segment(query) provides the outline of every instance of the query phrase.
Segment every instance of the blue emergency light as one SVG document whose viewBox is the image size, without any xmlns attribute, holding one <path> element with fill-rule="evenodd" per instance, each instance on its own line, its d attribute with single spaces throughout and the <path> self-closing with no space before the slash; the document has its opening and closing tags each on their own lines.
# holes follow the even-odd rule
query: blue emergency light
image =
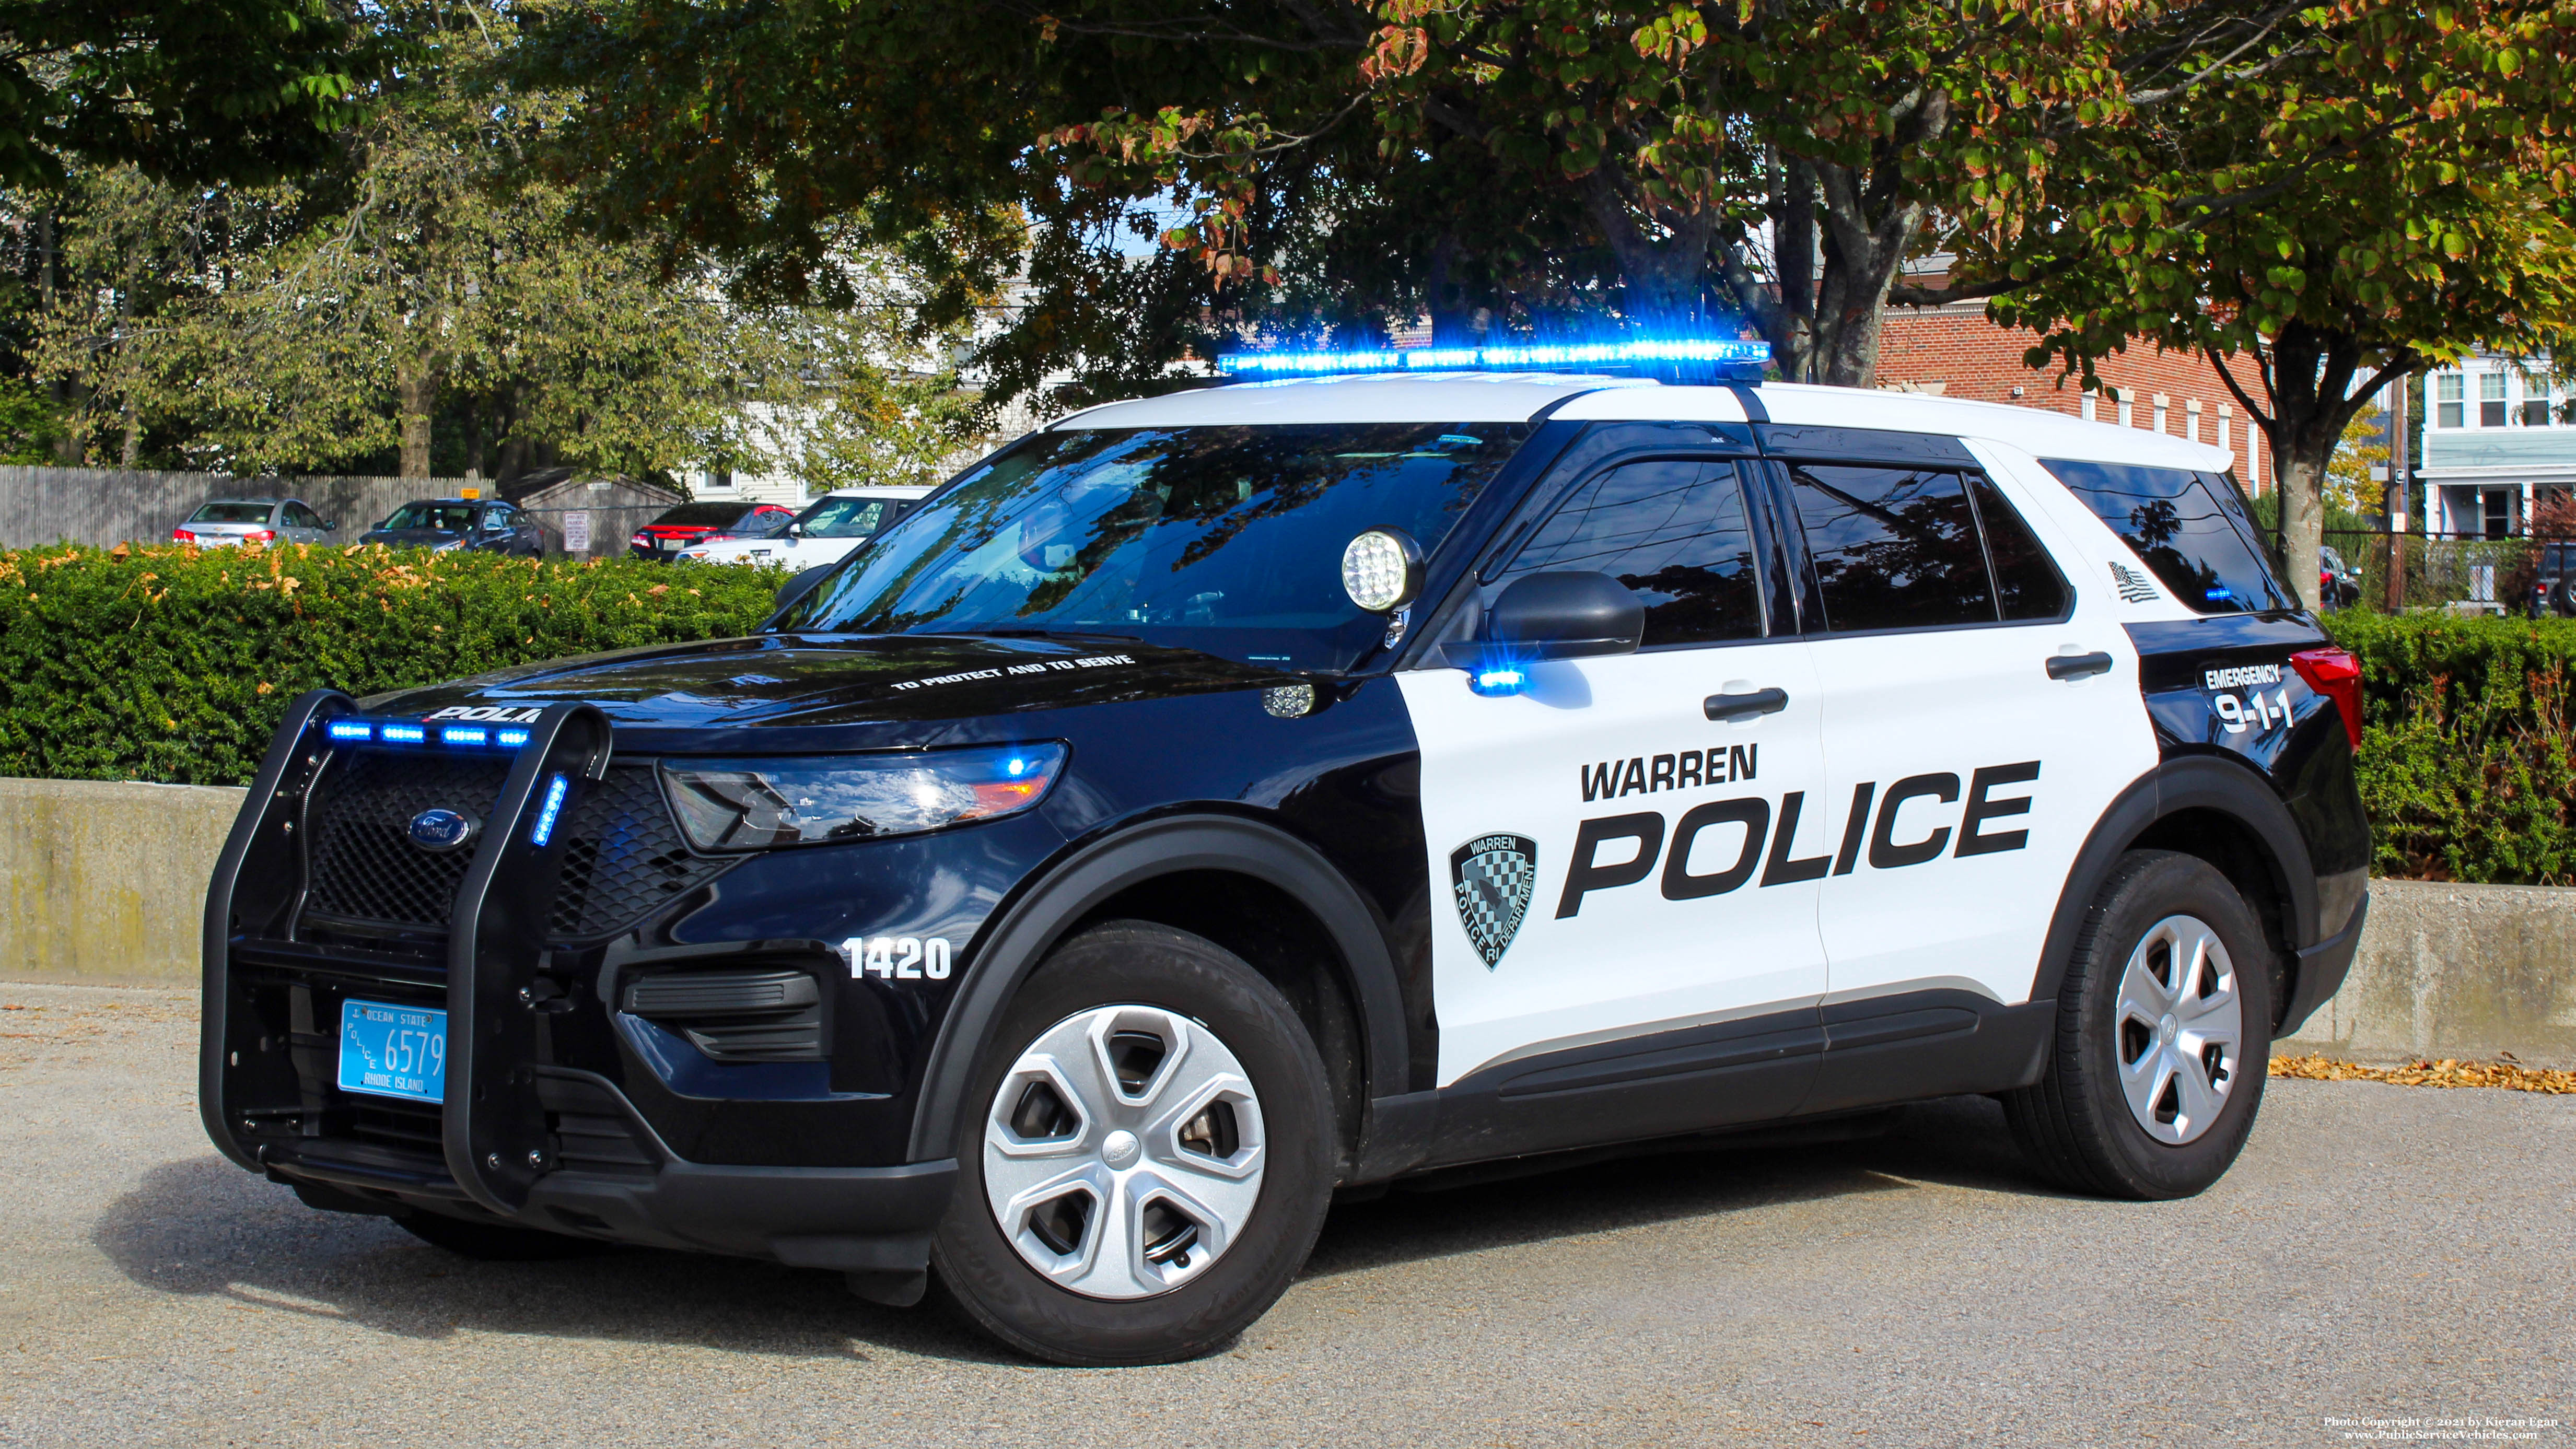
<svg viewBox="0 0 2576 1449">
<path fill-rule="evenodd" d="M 1675 338 L 1584 344 L 1533 344 L 1468 348 L 1446 347 L 1376 350 L 1241 352 L 1220 355 L 1215 362 L 1220 372 L 1238 378 L 1287 377 L 1379 372 L 1522 371 L 1576 370 L 1648 373 L 1687 380 L 1756 381 L 1772 353 L 1766 342 L 1735 339 Z"/>
</svg>

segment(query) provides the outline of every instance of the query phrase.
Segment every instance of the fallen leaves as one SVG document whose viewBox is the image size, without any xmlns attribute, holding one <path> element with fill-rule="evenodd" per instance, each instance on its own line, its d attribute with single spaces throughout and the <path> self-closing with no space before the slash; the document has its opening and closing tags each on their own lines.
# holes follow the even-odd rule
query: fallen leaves
<svg viewBox="0 0 2576 1449">
<path fill-rule="evenodd" d="M 2576 1071 L 2526 1067 L 2516 1062 L 2465 1062 L 2452 1059 L 2417 1059 L 2400 1068 L 2374 1068 L 2313 1055 L 2272 1059 L 2269 1074 L 2277 1078 L 2334 1081 L 2372 1081 L 2404 1086 L 2495 1088 L 2553 1094 L 2576 1094 Z"/>
</svg>

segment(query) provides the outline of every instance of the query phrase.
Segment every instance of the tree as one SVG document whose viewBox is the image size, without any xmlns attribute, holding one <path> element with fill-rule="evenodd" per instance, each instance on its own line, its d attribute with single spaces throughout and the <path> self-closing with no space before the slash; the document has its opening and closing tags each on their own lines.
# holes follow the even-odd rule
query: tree
<svg viewBox="0 0 2576 1449">
<path fill-rule="evenodd" d="M 352 7 L 322 0 L 0 0 L 0 185 L 43 188 L 61 183 L 73 158 L 101 165 L 130 163 L 157 177 L 274 181 L 327 160 L 331 129 L 354 116 L 360 82 L 389 58 L 351 24 Z"/>
<path fill-rule="evenodd" d="M 2526 0 L 2339 0 L 2312 8 L 2248 8 L 2233 16 L 2145 26 L 2123 43 L 2132 111 L 2118 124 L 2069 132 L 2030 209 L 2012 228 L 1990 226 L 1962 237 L 1963 267 L 2001 289 L 1993 316 L 2044 332 L 2033 363 L 2052 357 L 2093 385 L 2092 362 L 2137 340 L 2206 353 L 2269 442 L 2282 486 L 2288 574 L 2304 594 L 2317 574 L 2323 479 L 2348 426 L 2384 384 L 2476 348 L 2537 356 L 2576 321 L 2576 236 L 2569 189 L 2576 180 L 2576 12 Z M 2188 105 L 2148 103 L 2202 77 L 2214 77 Z"/>
<path fill-rule="evenodd" d="M 290 185 L 186 187 L 157 181 L 130 167 L 75 170 L 62 194 L 65 281 L 41 316 L 34 366 L 71 383 L 78 440 L 129 465 L 148 455 L 233 471 L 392 467 L 405 476 L 431 475 L 445 428 L 447 467 L 503 475 L 560 462 L 600 471 L 663 475 L 698 462 L 757 468 L 770 460 L 744 406 L 759 401 L 812 411 L 820 439 L 872 412 L 871 385 L 893 386 L 871 352 L 883 332 L 792 309 L 750 309 L 728 303 L 701 273 L 666 274 L 648 248 L 596 238 L 577 224 L 578 197 L 520 165 L 523 154 L 565 116 L 570 98 L 511 86 L 493 64 L 512 39 L 506 19 L 421 5 L 390 8 L 382 21 L 420 63 L 377 84 L 362 122 L 343 130 L 334 163 Z M 825 395 L 844 409 L 825 418 Z"/>
<path fill-rule="evenodd" d="M 2328 465 L 2323 498 L 2328 511 L 2364 516 L 2381 512 L 2386 502 L 2386 482 L 2372 471 L 2386 466 L 2391 458 L 2383 410 L 2371 406 L 2356 414 L 2346 426 Z"/>
</svg>

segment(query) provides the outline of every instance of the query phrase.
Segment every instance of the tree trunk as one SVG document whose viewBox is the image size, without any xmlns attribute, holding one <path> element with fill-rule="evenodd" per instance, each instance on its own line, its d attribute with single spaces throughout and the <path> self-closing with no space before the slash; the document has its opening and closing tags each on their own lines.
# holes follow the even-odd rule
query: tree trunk
<svg viewBox="0 0 2576 1449">
<path fill-rule="evenodd" d="M 469 396 L 465 406 L 466 439 L 465 444 L 465 476 L 470 479 L 481 479 L 484 453 L 484 435 L 480 406 Z"/>
<path fill-rule="evenodd" d="M 2364 366 L 2360 345 L 2350 332 L 2322 330 L 2306 323 L 2292 323 L 2275 336 L 2256 359 L 2271 406 L 2267 413 L 2241 384 L 2225 356 L 2209 355 L 2224 383 L 2248 412 L 2250 424 L 2261 428 L 2270 447 L 2280 506 L 2283 581 L 2303 607 L 2314 609 L 2320 602 L 2319 575 L 2324 507 L 2322 490 L 2328 467 L 2349 423 L 2385 384 L 2415 369 L 2421 361 L 2410 349 L 2390 358 L 2356 387 Z"/>
<path fill-rule="evenodd" d="M 399 477 L 423 478 L 430 477 L 431 411 L 437 392 L 437 371 L 433 359 L 405 352 L 396 355 L 396 380 L 400 445 Z"/>
<path fill-rule="evenodd" d="M 1628 316 L 1658 329 L 1685 330 L 1702 320 L 1701 281 L 1719 217 L 1714 207 L 1693 214 L 1657 216 L 1664 237 L 1651 237 L 1604 168 L 1593 172 L 1584 185 L 1587 205 L 1620 266 Z"/>
<path fill-rule="evenodd" d="M 2304 606 L 2314 611 L 2321 602 L 2318 586 L 2323 516 L 2322 485 L 2326 475 L 2325 460 L 2309 456 L 2297 456 L 2276 450 L 2276 478 L 2280 493 L 2281 549 L 2288 583 Z"/>
<path fill-rule="evenodd" d="M 1444 233 L 1433 248 L 1426 278 L 1425 309 L 1430 318 L 1433 347 L 1469 347 L 1477 344 L 1470 310 L 1453 299 L 1452 275 L 1461 247 L 1455 233 Z"/>
<path fill-rule="evenodd" d="M 137 406 L 129 394 L 121 411 L 120 428 L 119 467 L 132 470 L 138 461 L 141 432 Z"/>
</svg>

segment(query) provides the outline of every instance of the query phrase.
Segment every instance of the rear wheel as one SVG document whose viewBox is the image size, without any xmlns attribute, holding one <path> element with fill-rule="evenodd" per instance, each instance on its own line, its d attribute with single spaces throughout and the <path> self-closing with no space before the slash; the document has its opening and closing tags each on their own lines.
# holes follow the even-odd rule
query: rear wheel
<svg viewBox="0 0 2576 1449">
<path fill-rule="evenodd" d="M 1320 1058 L 1286 999 L 1240 959 L 1202 938 L 1158 925 L 1113 922 L 1068 941 L 1023 985 L 979 1070 L 958 1143 L 959 1184 L 932 1247 L 937 1279 L 969 1316 L 1013 1347 L 1056 1362 L 1096 1365 L 1166 1362 L 1216 1349 L 1266 1312 L 1305 1260 L 1328 1207 L 1335 1148 L 1331 1102 Z"/>
<path fill-rule="evenodd" d="M 2267 944 L 2252 912 L 2224 876 L 2199 859 L 2160 850 L 2124 855 L 2089 911 L 2060 989 L 2055 1040 L 2043 1080 L 2004 1097 L 2008 1120 L 2026 1156 L 2042 1175 L 2073 1190 L 2137 1199 L 2169 1199 L 2197 1194 L 2223 1175 L 2241 1150 L 2257 1112 L 2268 1066 L 2271 1015 Z"/>
</svg>

